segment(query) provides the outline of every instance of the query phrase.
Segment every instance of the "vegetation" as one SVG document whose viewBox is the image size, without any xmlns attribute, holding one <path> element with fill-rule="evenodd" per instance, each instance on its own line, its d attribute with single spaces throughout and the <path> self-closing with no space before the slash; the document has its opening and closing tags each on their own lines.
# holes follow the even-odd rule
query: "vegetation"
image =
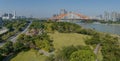
<svg viewBox="0 0 120 61">
<path fill-rule="evenodd" d="M 95 61 L 95 56 L 91 49 L 87 46 L 71 46 L 67 47 L 63 47 L 61 51 L 60 49 L 55 56 L 53 56 L 55 57 L 50 59 L 49 57 L 48 60 L 45 61 L 51 61 L 49 60 L 54 61 L 89 61 L 87 60 L 91 61 Z M 83 54 L 83 52 L 84 52 L 84 53 Z M 79 54 L 79 55 L 78 56 L 78 54 Z M 87 59 L 86 60 L 86 58 L 87 58 Z"/>
<path fill-rule="evenodd" d="M 18 37 L 18 41 L 21 43 L 22 43 L 29 48 L 32 48 L 43 49 L 50 52 L 54 50 L 52 43 L 52 40 L 50 40 L 48 35 L 45 33 L 41 35 L 35 35 L 34 37 L 32 36 L 27 35 L 23 34 L 22 34 Z"/>
<path fill-rule="evenodd" d="M 95 56 L 93 52 L 89 50 L 80 50 L 78 51 L 77 51 L 71 54 L 70 59 L 71 57 L 70 61 L 80 61 L 78 60 L 83 61 L 95 61 Z"/>
<path fill-rule="evenodd" d="M 0 61 L 4 60 L 3 59 L 3 57 L 0 53 Z"/>
<path fill-rule="evenodd" d="M 94 46 L 93 45 L 101 44 L 102 48 L 101 50 L 103 57 L 103 61 L 119 61 L 120 60 L 119 55 L 120 57 L 120 53 L 117 52 L 120 51 L 120 48 L 118 44 L 118 38 L 110 36 L 111 35 L 105 34 L 106 35 L 102 34 L 100 36 L 100 34 L 97 36 L 95 36 L 90 39 L 86 40 L 86 44 Z"/>
<path fill-rule="evenodd" d="M 38 52 L 40 49 L 45 51 L 46 52 L 54 52 L 55 54 L 51 56 L 50 56 L 46 59 L 47 58 L 43 58 L 43 60 L 41 61 L 81 61 L 94 61 L 99 58 L 97 54 L 93 53 L 95 47 L 99 44 L 100 44 L 100 50 L 99 50 L 102 54 L 102 61 L 120 61 L 120 55 L 119 50 L 120 52 L 120 47 L 118 43 L 118 38 L 116 37 L 110 36 L 112 35 L 96 32 L 95 30 L 89 29 L 85 29 L 80 26 L 79 25 L 65 22 L 57 22 L 47 21 L 49 22 L 41 21 L 33 21 L 33 22 L 29 29 L 29 34 L 22 34 L 18 37 L 17 42 L 13 43 L 9 41 L 2 47 L 0 49 L 0 58 L 4 56 L 6 56 L 10 54 L 11 53 L 19 53 L 18 55 L 11 60 L 14 61 L 19 61 L 19 59 L 22 59 L 26 61 L 36 60 L 37 61 L 42 59 L 41 57 L 45 57 L 40 55 L 39 56 Z M 10 25 L 7 27 L 11 30 L 9 31 L 15 31 L 15 27 L 13 27 L 18 25 Z M 33 51 L 35 52 L 31 52 L 31 50 L 31 49 L 35 49 Z M 37 32 L 37 33 L 34 32 L 38 31 Z M 36 52 L 37 50 L 37 53 L 34 53 Z M 30 34 L 33 33 L 35 34 Z M 25 51 L 28 50 L 30 51 Z M 55 49 L 55 53 L 54 51 Z M 22 52 L 20 53 L 18 52 Z M 35 31 L 32 31 L 33 30 Z M 29 55 L 30 54 L 32 55 Z M 44 60 L 45 59 L 47 60 Z"/>
<path fill-rule="evenodd" d="M 52 29 L 53 30 L 57 30 L 58 32 L 65 33 L 75 33 L 81 30 L 81 26 L 74 24 L 66 22 L 55 22 L 54 24 L 53 22 Z"/>
<path fill-rule="evenodd" d="M 9 41 L 4 44 L 6 45 L 2 45 L 4 46 L 0 49 L 2 53 L 1 54 L 5 56 L 12 52 L 13 48 L 12 45 L 13 47 L 13 43 Z"/>
</svg>

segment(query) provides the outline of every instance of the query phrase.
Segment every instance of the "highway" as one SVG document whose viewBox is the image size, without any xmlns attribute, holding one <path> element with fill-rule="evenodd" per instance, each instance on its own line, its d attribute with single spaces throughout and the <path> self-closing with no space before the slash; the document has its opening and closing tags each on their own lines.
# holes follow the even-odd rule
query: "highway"
<svg viewBox="0 0 120 61">
<path fill-rule="evenodd" d="M 13 42 L 14 43 L 15 43 L 17 39 L 20 34 L 26 33 L 32 23 L 32 20 L 27 27 L 21 32 L 19 33 L 15 36 L 10 37 L 10 39 L 9 40 Z M 6 43 L 0 43 L 0 47 L 1 47 Z"/>
<path fill-rule="evenodd" d="M 25 30 L 20 33 L 16 36 L 11 37 L 10 40 L 11 41 L 14 43 L 16 41 L 20 34 L 26 33 L 32 23 L 31 21 L 29 24 L 25 29 Z"/>
<path fill-rule="evenodd" d="M 8 31 L 8 29 L 4 27 L 2 28 L 4 29 L 0 29 L 0 34 L 2 34 Z"/>
</svg>

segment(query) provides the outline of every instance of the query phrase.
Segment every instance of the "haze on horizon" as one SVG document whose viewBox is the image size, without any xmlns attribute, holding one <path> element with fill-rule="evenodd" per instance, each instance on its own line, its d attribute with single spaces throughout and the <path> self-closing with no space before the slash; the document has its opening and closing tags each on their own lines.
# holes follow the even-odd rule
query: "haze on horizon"
<svg viewBox="0 0 120 61">
<path fill-rule="evenodd" d="M 54 14 L 55 14 L 59 13 L 60 9 L 65 9 L 69 11 L 72 11 L 84 14 L 85 15 L 92 16 L 101 14 L 105 11 L 106 11 L 110 12 L 115 11 L 119 12 L 120 10 L 119 5 L 120 7 L 119 1 L 120 3 L 120 1 L 116 0 L 0 0 L 0 15 L 4 13 L 10 13 L 14 11 L 16 11 L 18 16 L 19 15 L 29 16 L 31 15 L 35 17 L 50 17 Z"/>
</svg>

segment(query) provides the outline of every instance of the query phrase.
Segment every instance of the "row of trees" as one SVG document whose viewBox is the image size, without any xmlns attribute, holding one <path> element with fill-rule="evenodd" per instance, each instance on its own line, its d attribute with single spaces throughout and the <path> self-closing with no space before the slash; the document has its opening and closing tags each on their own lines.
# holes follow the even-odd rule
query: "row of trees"
<svg viewBox="0 0 120 61">
<path fill-rule="evenodd" d="M 52 21 L 46 22 L 34 21 L 32 25 L 31 24 L 30 29 L 34 29 L 32 28 L 37 29 L 42 29 L 47 32 L 52 32 L 56 31 L 64 33 L 76 32 L 80 31 L 81 27 L 81 26 L 74 24 L 66 22 L 50 22 Z"/>
<path fill-rule="evenodd" d="M 79 32 L 81 30 L 81 26 L 71 23 L 65 22 L 54 22 L 52 26 L 52 30 L 57 30 L 58 32 L 65 33 L 72 33 L 70 32 L 74 33 Z"/>
<path fill-rule="evenodd" d="M 49 21 L 47 22 L 43 21 L 45 22 L 38 21 L 34 21 L 30 27 L 29 29 L 31 30 L 32 29 L 40 29 L 45 31 L 43 32 L 47 32 L 48 34 L 48 32 L 53 33 L 51 32 L 57 31 L 61 33 L 77 33 L 89 35 L 97 35 L 95 34 L 99 33 L 94 30 L 90 29 L 85 29 L 83 28 L 79 25 L 73 23 L 63 22 L 55 22 Z"/>
</svg>

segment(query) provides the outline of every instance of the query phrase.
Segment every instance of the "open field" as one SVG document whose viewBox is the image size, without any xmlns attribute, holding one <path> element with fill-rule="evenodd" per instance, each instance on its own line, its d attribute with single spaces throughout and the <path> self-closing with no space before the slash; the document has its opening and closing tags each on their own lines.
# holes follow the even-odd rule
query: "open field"
<svg viewBox="0 0 120 61">
<path fill-rule="evenodd" d="M 9 61 L 45 61 L 46 57 L 47 56 L 40 55 L 37 51 L 33 50 L 31 50 L 24 52 L 20 52 L 20 53 L 16 55 L 18 56 L 16 56 Z"/>
<path fill-rule="evenodd" d="M 81 34 L 73 33 L 62 33 L 54 32 L 56 33 L 51 34 L 53 33 L 49 34 L 51 39 L 53 39 L 53 42 L 55 49 L 58 49 L 62 47 L 66 46 L 75 45 L 73 46 L 80 45 L 86 45 L 84 41 L 86 38 L 90 38 L 90 36 Z"/>
</svg>

